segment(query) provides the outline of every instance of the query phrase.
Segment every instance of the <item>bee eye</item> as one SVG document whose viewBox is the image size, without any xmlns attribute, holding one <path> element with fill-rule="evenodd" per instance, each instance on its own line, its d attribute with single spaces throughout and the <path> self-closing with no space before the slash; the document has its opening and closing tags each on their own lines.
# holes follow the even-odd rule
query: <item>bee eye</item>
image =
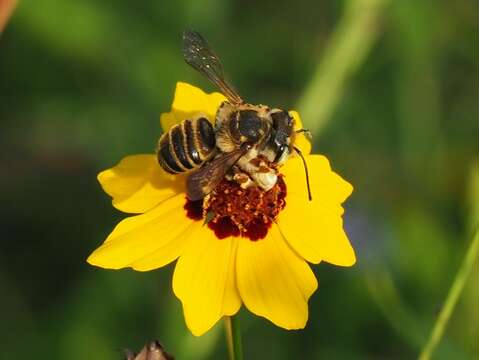
<svg viewBox="0 0 479 360">
<path fill-rule="evenodd" d="M 281 145 L 279 148 L 279 149 L 274 160 L 274 163 L 280 165 L 284 163 L 287 159 L 289 155 L 289 149 L 287 145 Z"/>
<path fill-rule="evenodd" d="M 294 124 L 294 120 L 288 113 L 288 121 L 287 119 L 288 126 L 292 127 Z"/>
</svg>

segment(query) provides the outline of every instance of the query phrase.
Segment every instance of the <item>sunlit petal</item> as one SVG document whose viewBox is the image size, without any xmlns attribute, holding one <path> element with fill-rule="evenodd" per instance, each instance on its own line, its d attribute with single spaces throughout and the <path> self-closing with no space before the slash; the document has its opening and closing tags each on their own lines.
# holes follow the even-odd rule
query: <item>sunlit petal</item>
<svg viewBox="0 0 479 360">
<path fill-rule="evenodd" d="M 105 268 L 116 269 L 131 267 L 136 270 L 145 271 L 161 267 L 171 262 L 180 256 L 189 239 L 194 222 L 186 217 L 183 208 L 185 200 L 184 195 L 177 195 L 163 202 L 154 209 L 143 214 L 127 218 L 119 223 L 101 246 L 93 252 L 87 260 L 90 264 Z"/>
<path fill-rule="evenodd" d="M 294 253 L 282 237 L 275 225 L 266 238 L 255 242 L 244 239 L 240 239 L 238 246 L 237 262 L 237 279 L 239 292 L 246 307 L 255 314 L 267 318 L 275 324 L 287 329 L 296 329 L 305 327 L 308 317 L 308 299 L 317 288 L 317 281 L 309 266 L 304 260 Z"/>
<path fill-rule="evenodd" d="M 310 262 L 317 263 L 324 261 L 337 265 L 348 266 L 355 264 L 355 253 L 344 231 L 342 216 L 344 210 L 341 205 L 353 190 L 352 186 L 331 170 L 329 162 L 323 155 L 311 155 L 306 158 L 310 174 L 312 201 L 308 201 L 306 185 L 302 163 L 299 159 L 291 159 L 282 170 L 284 174 L 288 193 L 286 199 L 286 206 L 277 220 L 283 234 L 292 247 L 304 258 Z"/>
<path fill-rule="evenodd" d="M 197 336 L 201 335 L 210 329 L 223 315 L 233 315 L 239 310 L 241 303 L 237 290 L 234 270 L 238 238 L 230 238 L 218 240 L 212 231 L 200 223 L 196 228 L 188 247 L 178 261 L 175 270 L 173 280 L 173 289 L 176 296 L 181 300 L 187 325 L 193 334 Z"/>
<path fill-rule="evenodd" d="M 176 86 L 171 112 L 162 114 L 160 118 L 161 125 L 163 130 L 166 131 L 176 124 L 186 119 L 190 119 L 199 114 L 205 116 L 214 124 L 216 111 L 221 103 L 227 99 L 222 94 L 215 92 L 208 94 L 196 87 L 187 83 L 182 82 L 178 82 Z"/>
<path fill-rule="evenodd" d="M 155 155 L 142 154 L 124 157 L 117 165 L 98 174 L 98 179 L 104 191 L 112 197 L 112 202 L 113 206 L 122 211 L 130 213 L 140 213 L 145 212 L 152 208 L 161 202 L 171 197 L 184 191 L 184 184 L 182 181 L 182 176 L 175 176 L 168 174 L 162 170 L 158 163 Z"/>
</svg>

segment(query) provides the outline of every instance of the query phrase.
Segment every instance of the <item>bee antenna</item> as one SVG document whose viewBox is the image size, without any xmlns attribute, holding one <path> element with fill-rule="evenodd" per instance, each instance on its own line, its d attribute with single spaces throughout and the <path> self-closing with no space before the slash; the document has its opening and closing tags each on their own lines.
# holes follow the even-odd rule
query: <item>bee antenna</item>
<svg viewBox="0 0 479 360">
<path fill-rule="evenodd" d="M 307 138 L 310 140 L 312 139 L 312 134 L 310 130 L 308 129 L 307 129 L 301 128 L 303 129 L 299 129 L 295 131 L 296 134 L 305 133 Z"/>
<path fill-rule="evenodd" d="M 308 193 L 308 197 L 309 201 L 312 201 L 312 196 L 310 186 L 309 176 L 307 164 L 305 159 L 300 149 L 295 146 L 293 147 L 297 154 L 301 157 L 303 164 L 305 172 L 306 181 Z"/>
</svg>

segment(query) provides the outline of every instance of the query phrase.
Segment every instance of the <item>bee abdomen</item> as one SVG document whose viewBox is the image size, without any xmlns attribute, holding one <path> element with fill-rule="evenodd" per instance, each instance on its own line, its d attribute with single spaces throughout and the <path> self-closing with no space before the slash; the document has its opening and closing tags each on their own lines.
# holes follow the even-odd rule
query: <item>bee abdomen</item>
<svg viewBox="0 0 479 360">
<path fill-rule="evenodd" d="M 160 165 L 166 172 L 174 174 L 183 172 L 184 170 L 177 164 L 177 160 L 173 154 L 171 149 L 169 132 L 162 134 L 158 143 L 157 156 L 158 161 Z"/>
<path fill-rule="evenodd" d="M 194 120 L 185 120 L 179 124 L 174 126 L 160 137 L 157 153 L 158 161 L 161 167 L 166 171 L 173 174 L 184 172 L 190 170 L 199 166 L 212 157 L 215 147 L 215 133 L 212 125 L 206 118 L 202 117 Z"/>
<path fill-rule="evenodd" d="M 205 160 L 209 158 L 216 145 L 215 132 L 212 125 L 206 118 L 202 117 L 195 121 L 196 127 L 195 131 L 197 135 L 198 143 L 198 150 L 202 159 Z"/>
</svg>

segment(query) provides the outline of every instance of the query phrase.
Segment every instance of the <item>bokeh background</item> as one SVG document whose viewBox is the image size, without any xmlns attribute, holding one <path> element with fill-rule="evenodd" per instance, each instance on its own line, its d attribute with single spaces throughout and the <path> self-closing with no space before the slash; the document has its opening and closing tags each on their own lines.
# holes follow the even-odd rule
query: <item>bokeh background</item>
<svg viewBox="0 0 479 360">
<path fill-rule="evenodd" d="M 425 342 L 470 240 L 474 223 L 479 219 L 479 2 L 472 0 L 331 0 L 261 1 L 251 0 L 163 1 L 91 0 L 75 1 L 21 1 L 0 39 L 0 234 L 0 357 L 7 359 L 121 359 L 123 348 L 139 349 L 148 340 L 158 338 L 177 359 L 223 359 L 227 356 L 222 323 L 202 338 L 195 338 L 186 330 L 180 306 L 171 291 L 172 267 L 147 273 L 102 270 L 88 266 L 84 260 L 124 215 L 114 209 L 96 181 L 96 174 L 129 154 L 152 152 L 160 132 L 159 114 L 169 110 L 176 81 L 184 80 L 212 91 L 213 87 L 184 63 L 180 51 L 182 30 L 192 27 L 205 35 L 223 59 L 229 77 L 248 100 L 302 110 L 304 122 L 314 131 L 314 150 L 329 156 L 334 169 L 355 185 L 355 192 L 346 205 L 345 226 L 357 251 L 358 263 L 352 268 L 337 268 L 324 263 L 314 267 L 321 286 L 310 301 L 310 320 L 305 330 L 288 332 L 241 310 L 246 359 L 414 359 Z M 479 359 L 479 265 L 477 264 L 434 358 L 438 359 Z"/>
</svg>

